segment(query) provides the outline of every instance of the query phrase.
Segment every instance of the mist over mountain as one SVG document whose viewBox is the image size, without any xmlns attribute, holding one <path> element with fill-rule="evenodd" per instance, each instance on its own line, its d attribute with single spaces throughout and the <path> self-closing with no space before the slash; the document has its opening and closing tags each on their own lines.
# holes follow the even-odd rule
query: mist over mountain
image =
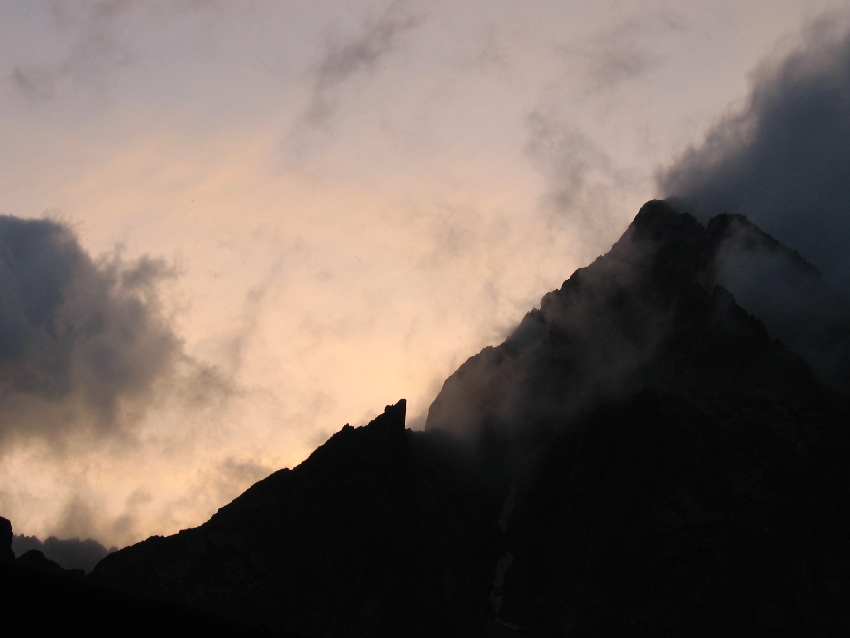
<svg viewBox="0 0 850 638">
<path fill-rule="evenodd" d="M 850 155 L 846 152 L 850 139 L 850 33 L 840 16 L 823 17 L 806 31 L 802 43 L 785 56 L 764 62 L 753 76 L 753 86 L 745 104 L 719 120 L 701 143 L 692 147 L 657 176 L 661 192 L 704 222 L 717 214 L 743 214 L 764 231 L 737 229 L 716 258 L 717 277 L 743 307 L 763 320 L 772 334 L 800 353 L 820 375 L 838 389 L 850 387 L 850 235 Z M 803 266 L 793 250 L 799 251 L 815 268 Z M 791 250 L 779 250 L 773 237 Z M 742 224 L 740 218 L 727 220 L 731 224 Z"/>
<path fill-rule="evenodd" d="M 221 509 L 208 523 L 167 538 L 155 537 L 105 557 L 88 578 L 93 582 L 195 608 L 268 631 L 288 631 L 306 635 L 579 635 L 820 635 L 850 632 L 850 548 L 845 531 L 850 528 L 850 472 L 845 461 L 850 450 L 850 398 L 826 386 L 802 357 L 771 336 L 762 322 L 739 306 L 719 282 L 718 258 L 731 244 L 757 262 L 778 253 L 794 263 L 801 276 L 817 278 L 816 269 L 742 217 L 720 216 L 704 225 L 664 201 L 648 202 L 613 249 L 544 297 L 502 344 L 473 356 L 448 379 L 432 405 L 424 433 L 405 430 L 403 401 L 361 429 L 346 426 L 298 467 L 273 474 Z"/>
<path fill-rule="evenodd" d="M 806 357 L 825 381 L 845 389 L 850 367 L 847 350 L 850 322 L 837 320 L 830 334 L 816 341 L 819 322 L 804 323 L 797 314 L 784 318 L 784 306 L 812 316 L 824 310 L 830 298 L 819 272 L 799 254 L 780 244 L 742 216 L 719 215 L 704 227 L 688 214 L 681 214 L 664 202 L 649 202 L 610 252 L 576 273 L 558 290 L 547 294 L 503 344 L 472 357 L 447 380 L 429 412 L 426 429 L 448 431 L 461 438 L 471 440 L 483 450 L 494 445 L 516 457 L 550 440 L 562 423 L 602 403 L 626 396 L 650 384 L 665 381 L 672 373 L 668 366 L 658 364 L 672 356 L 668 349 L 680 336 L 694 304 L 718 305 L 719 314 L 726 298 L 736 305 L 725 285 L 771 311 L 769 325 L 796 354 Z M 749 327 L 754 332 L 765 331 L 760 321 Z"/>
<path fill-rule="evenodd" d="M 65 569 L 83 570 L 87 573 L 91 571 L 99 561 L 111 551 L 116 551 L 115 547 L 108 549 L 94 539 L 59 539 L 54 536 L 49 536 L 43 543 L 38 537 L 15 534 L 11 543 L 11 547 L 17 558 L 29 550 L 36 550 L 42 552 L 47 559 L 54 561 Z"/>
</svg>

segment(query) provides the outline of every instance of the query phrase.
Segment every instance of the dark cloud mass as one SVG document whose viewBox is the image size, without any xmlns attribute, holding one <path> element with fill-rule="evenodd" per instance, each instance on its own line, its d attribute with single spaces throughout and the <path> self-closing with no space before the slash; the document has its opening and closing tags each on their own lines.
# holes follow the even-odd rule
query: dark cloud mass
<svg viewBox="0 0 850 638">
<path fill-rule="evenodd" d="M 665 194 L 676 198 L 704 221 L 719 213 L 741 213 L 782 243 L 798 251 L 820 271 L 820 276 L 789 251 L 778 250 L 772 238 L 740 222 L 717 257 L 717 280 L 730 290 L 745 308 L 763 320 L 773 335 L 803 356 L 822 377 L 841 390 L 850 380 L 850 233 L 850 32 L 839 33 L 825 20 L 812 26 L 800 47 L 782 59 L 763 64 L 756 72 L 754 85 L 745 107 L 717 123 L 700 146 L 690 149 L 658 176 L 659 187 Z"/>
<path fill-rule="evenodd" d="M 782 60 L 764 64 L 755 75 L 754 85 L 745 107 L 717 123 L 700 146 L 689 149 L 679 160 L 659 175 L 659 187 L 666 196 L 682 198 L 703 221 L 717 213 L 743 213 L 783 243 L 801 252 L 817 265 L 828 279 L 846 285 L 850 278 L 850 167 L 850 33 L 837 34 L 824 20 L 810 29 L 802 46 Z"/>
<path fill-rule="evenodd" d="M 95 261 L 83 251 L 69 226 L 50 220 L 29 220 L 0 215 L 0 447 L 15 438 L 43 438 L 59 444 L 71 433 L 126 435 L 164 383 L 173 378 L 184 356 L 181 343 L 161 313 L 157 286 L 174 272 L 164 262 L 145 257 L 137 261 L 125 261 L 119 254 Z"/>
</svg>

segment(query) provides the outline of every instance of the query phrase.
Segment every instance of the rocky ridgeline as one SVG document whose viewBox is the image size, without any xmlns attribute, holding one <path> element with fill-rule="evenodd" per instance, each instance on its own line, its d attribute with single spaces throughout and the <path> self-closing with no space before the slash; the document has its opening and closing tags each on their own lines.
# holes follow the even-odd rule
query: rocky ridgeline
<svg viewBox="0 0 850 638">
<path fill-rule="evenodd" d="M 13 563 L 28 569 L 59 576 L 64 576 L 81 579 L 86 575 L 83 569 L 64 569 L 56 562 L 46 558 L 42 551 L 34 549 L 24 552 L 16 558 L 13 549 L 13 530 L 11 521 L 0 516 L 0 562 L 8 564 Z"/>
<path fill-rule="evenodd" d="M 155 537 L 106 557 L 92 573 L 93 580 L 186 603 L 234 618 L 259 619 L 267 629 L 284 629 L 310 635 L 467 635 L 487 611 L 491 566 L 499 549 L 495 532 L 490 525 L 491 514 L 473 492 L 475 484 L 459 480 L 464 468 L 442 463 L 443 457 L 422 452 L 421 435 L 404 429 L 405 402 L 390 407 L 369 425 L 360 428 L 344 427 L 294 470 L 283 469 L 253 486 L 202 526 L 167 538 Z"/>
</svg>

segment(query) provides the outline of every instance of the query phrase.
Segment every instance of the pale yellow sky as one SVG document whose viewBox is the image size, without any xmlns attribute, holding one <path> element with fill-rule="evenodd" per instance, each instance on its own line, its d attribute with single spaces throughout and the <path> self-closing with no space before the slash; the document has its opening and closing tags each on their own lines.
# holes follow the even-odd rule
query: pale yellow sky
<svg viewBox="0 0 850 638">
<path fill-rule="evenodd" d="M 542 295 L 612 244 L 644 202 L 656 195 L 653 176 L 747 95 L 749 74 L 762 59 L 792 47 L 802 27 L 827 10 L 846 16 L 847 1 L 747 0 L 702 2 L 695 6 L 659 0 L 580 1 L 361 2 L 8 0 L 0 3 L 0 213 L 26 218 L 52 217 L 70 224 L 87 253 L 165 258 L 180 274 L 160 284 L 161 310 L 191 360 L 217 369 L 231 391 L 214 391 L 199 406 L 172 388 L 158 388 L 123 438 L 62 435 L 61 446 L 23 435 L 0 451 L 0 510 L 22 534 L 90 537 L 118 546 L 199 524 L 256 480 L 281 467 L 294 465 L 345 423 L 360 425 L 405 396 L 411 424 L 420 424 L 443 379 L 478 349 L 500 341 Z"/>
</svg>

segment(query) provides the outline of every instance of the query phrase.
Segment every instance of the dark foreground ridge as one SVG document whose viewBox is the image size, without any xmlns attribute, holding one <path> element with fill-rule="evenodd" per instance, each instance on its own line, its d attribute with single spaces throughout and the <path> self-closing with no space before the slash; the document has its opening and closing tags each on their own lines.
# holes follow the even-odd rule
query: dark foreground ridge
<svg viewBox="0 0 850 638">
<path fill-rule="evenodd" d="M 405 430 L 405 401 L 400 401 L 363 428 L 344 427 L 294 470 L 284 469 L 259 482 L 211 518 L 204 526 L 166 538 L 156 537 L 106 557 L 90 576 L 94 581 L 189 604 L 210 612 L 252 621 L 270 630 L 286 629 L 308 635 L 470 635 L 487 609 L 491 566 L 498 556 L 497 538 L 489 514 L 464 484 L 451 476 L 461 470 L 432 463 L 427 455 L 415 454 L 417 434 Z"/>
<path fill-rule="evenodd" d="M 612 250 L 547 295 L 504 343 L 470 358 L 446 383 L 431 408 L 425 433 L 405 430 L 403 400 L 362 428 L 345 427 L 296 468 L 282 470 L 259 482 L 201 526 L 167 538 L 155 537 L 105 557 L 81 585 L 109 587 L 278 635 L 329 636 L 850 636 L 850 406 L 833 381 L 846 371 L 839 356 L 813 373 L 808 352 L 788 350 L 772 328 L 744 310 L 724 285 L 732 264 L 778 259 L 792 281 L 817 281 L 818 273 L 808 263 L 739 216 L 719 216 L 705 227 L 663 202 L 649 202 Z"/>
<path fill-rule="evenodd" d="M 200 611 L 179 603 L 159 600 L 83 581 L 83 570 L 65 570 L 36 550 L 30 550 L 15 559 L 12 549 L 12 525 L 7 519 L 0 517 L 0 635 L 7 636 L 119 636 L 131 638 L 148 638 L 152 636 L 190 636 L 223 637 L 240 636 L 264 638 L 272 635 L 298 637 L 293 635 L 279 632 L 272 634 L 262 631 L 249 624 Z"/>
</svg>

